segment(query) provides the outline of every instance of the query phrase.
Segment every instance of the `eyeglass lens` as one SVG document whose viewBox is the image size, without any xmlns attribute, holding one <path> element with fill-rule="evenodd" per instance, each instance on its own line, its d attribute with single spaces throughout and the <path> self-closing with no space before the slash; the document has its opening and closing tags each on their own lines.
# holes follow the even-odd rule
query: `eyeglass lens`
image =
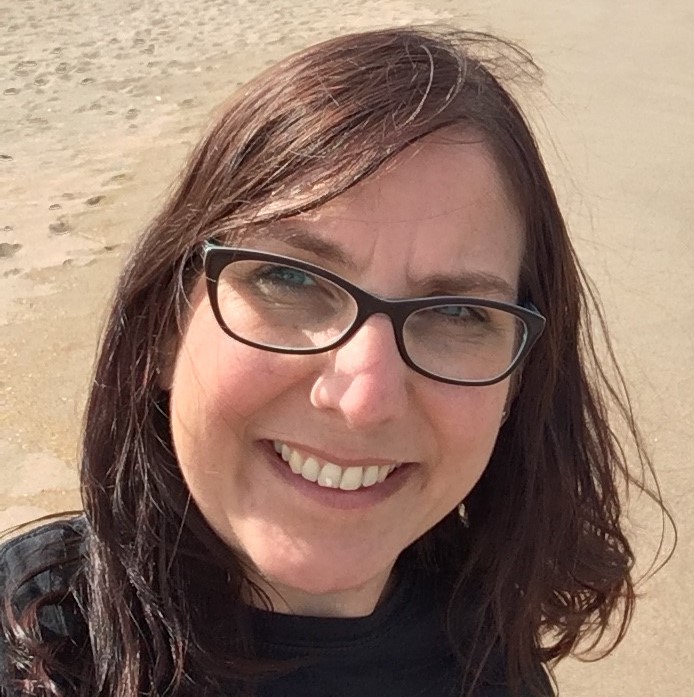
<svg viewBox="0 0 694 697">
<path fill-rule="evenodd" d="M 228 329 L 240 338 L 267 347 L 279 349 L 312 349 L 326 347 L 338 341 L 351 327 L 358 313 L 357 302 L 349 292 L 322 276 L 288 265 L 255 260 L 235 260 L 223 268 L 217 284 L 217 301 L 221 315 Z M 425 371 L 449 379 L 481 381 L 495 378 L 506 371 L 519 353 L 526 333 L 525 324 L 519 317 L 502 309 L 461 303 L 420 309 L 408 316 L 403 328 L 403 340 L 408 355 L 413 362 Z"/>
</svg>

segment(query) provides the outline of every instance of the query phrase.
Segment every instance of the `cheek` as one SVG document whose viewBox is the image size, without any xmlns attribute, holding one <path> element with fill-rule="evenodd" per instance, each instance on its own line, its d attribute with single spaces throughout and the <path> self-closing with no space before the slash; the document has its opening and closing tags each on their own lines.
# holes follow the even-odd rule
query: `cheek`
<svg viewBox="0 0 694 697">
<path fill-rule="evenodd" d="M 247 421 L 270 404 L 277 395 L 301 378 L 301 362 L 294 357 L 260 350 L 243 344 L 226 335 L 218 326 L 206 302 L 202 302 L 194 312 L 181 342 L 175 365 L 172 386 L 172 408 L 180 420 L 198 428 L 204 423 L 210 427 L 222 421 L 236 429 L 242 421 Z"/>
<path fill-rule="evenodd" d="M 441 384 L 442 389 L 436 396 L 435 408 L 438 414 L 438 422 L 448 431 L 472 431 L 471 436 L 476 432 L 498 429 L 501 417 L 510 390 L 510 381 L 507 379 L 494 385 L 480 387 L 458 386 Z"/>
<path fill-rule="evenodd" d="M 289 365 L 286 356 L 260 350 L 244 345 L 225 334 L 218 326 L 206 302 L 201 302 L 191 315 L 176 356 L 170 391 L 170 420 L 173 443 L 181 470 L 194 499 L 207 519 L 219 531 L 227 531 L 228 502 L 234 499 L 235 491 L 244 480 L 244 468 L 238 464 L 248 461 L 253 455 L 252 424 L 265 421 L 265 416 L 282 395 L 297 381 L 297 364 Z"/>
<path fill-rule="evenodd" d="M 444 390 L 444 394 L 440 395 L 435 411 L 437 416 L 432 422 L 436 430 L 441 460 L 451 468 L 462 468 L 472 476 L 479 476 L 486 466 L 496 441 L 508 392 L 508 380 L 496 385 L 476 388 L 451 386 L 452 390 Z"/>
</svg>

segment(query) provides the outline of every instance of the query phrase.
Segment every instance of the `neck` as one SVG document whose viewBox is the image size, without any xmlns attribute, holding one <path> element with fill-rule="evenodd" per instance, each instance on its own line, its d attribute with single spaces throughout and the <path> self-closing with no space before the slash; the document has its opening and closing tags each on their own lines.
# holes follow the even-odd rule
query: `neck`
<svg viewBox="0 0 694 697">
<path fill-rule="evenodd" d="M 372 614 L 375 609 L 390 593 L 394 584 L 393 566 L 390 566 L 387 570 L 357 587 L 321 593 L 314 593 L 288 586 L 253 574 L 251 579 L 271 601 L 273 611 L 277 613 L 316 617 L 336 617 L 349 618 L 364 617 Z M 249 592 L 246 601 L 253 606 L 262 606 L 255 593 Z"/>
</svg>

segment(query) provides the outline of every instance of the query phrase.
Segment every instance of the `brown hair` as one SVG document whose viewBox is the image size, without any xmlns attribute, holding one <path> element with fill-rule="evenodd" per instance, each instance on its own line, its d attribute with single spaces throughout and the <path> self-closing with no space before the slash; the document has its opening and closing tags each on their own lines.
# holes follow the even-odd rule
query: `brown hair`
<svg viewBox="0 0 694 697">
<path fill-rule="evenodd" d="M 454 645 L 462 630 L 461 608 L 472 585 L 484 589 L 479 610 L 478 650 L 461 656 L 468 670 L 460 693 L 471 691 L 495 642 L 504 648 L 510 685 L 543 693 L 537 665 L 572 653 L 582 639 L 601 638 L 609 624 L 618 627 L 606 650 L 622 639 L 634 606 L 633 553 L 622 529 L 619 482 L 637 483 L 615 434 L 615 419 L 624 421 L 642 469 L 650 465 L 639 440 L 621 377 L 612 385 L 596 354 L 588 316 L 597 310 L 578 263 L 538 148 L 520 109 L 500 80 L 509 72 L 532 75 L 536 68 L 524 51 L 486 35 L 448 30 L 402 28 L 343 36 L 291 55 L 240 89 L 192 155 L 176 191 L 136 245 L 121 276 L 101 347 L 85 421 L 82 475 L 84 503 L 88 524 L 86 565 L 74 583 L 82 590 L 92 649 L 82 668 L 80 694 L 132 697 L 137 693 L 181 695 L 224 676 L 241 678 L 265 669 L 252 659 L 241 594 L 245 581 L 241 564 L 209 528 L 187 494 L 170 442 L 166 395 L 156 374 L 169 343 L 185 323 L 186 293 L 200 272 L 197 251 L 202 241 L 315 208 L 372 174 L 394 155 L 426 135 L 450 126 L 482 138 L 494 154 L 526 226 L 526 250 L 520 290 L 547 318 L 547 329 L 525 364 L 516 395 L 486 471 L 466 501 L 471 523 L 465 532 L 452 513 L 414 544 L 412 556 L 455 578 L 449 606 L 449 629 Z M 196 590 L 200 576 L 236 603 L 228 636 L 233 655 L 219 656 L 215 635 L 207 625 L 205 594 Z M 41 676 L 53 657 L 37 650 L 36 634 L 28 630 L 22 641 L 35 658 L 27 674 Z M 193 576 L 191 558 L 206 571 Z"/>
</svg>

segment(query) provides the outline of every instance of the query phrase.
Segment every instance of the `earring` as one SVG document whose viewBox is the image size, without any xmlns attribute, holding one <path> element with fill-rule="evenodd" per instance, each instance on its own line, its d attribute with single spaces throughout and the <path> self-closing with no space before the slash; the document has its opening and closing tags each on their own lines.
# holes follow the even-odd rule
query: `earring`
<svg viewBox="0 0 694 697">
<path fill-rule="evenodd" d="M 467 510 L 464 502 L 462 502 L 458 505 L 458 509 L 457 509 L 460 520 L 464 527 L 469 527 L 469 520 Z"/>
</svg>

